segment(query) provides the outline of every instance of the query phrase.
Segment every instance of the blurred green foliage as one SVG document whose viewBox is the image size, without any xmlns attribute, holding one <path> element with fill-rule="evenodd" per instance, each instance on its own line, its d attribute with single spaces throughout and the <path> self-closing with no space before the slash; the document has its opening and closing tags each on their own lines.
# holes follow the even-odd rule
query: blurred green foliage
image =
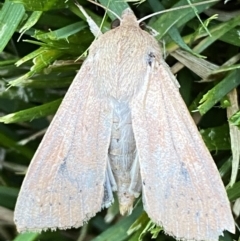
<svg viewBox="0 0 240 241">
<path fill-rule="evenodd" d="M 56 240 L 61 241 L 74 240 L 83 241 L 92 240 L 96 241 L 151 240 L 151 236 L 158 240 L 173 240 L 152 223 L 143 211 L 140 199 L 132 215 L 124 217 L 119 216 L 117 204 L 110 207 L 108 211 L 104 210 L 91 220 L 83 228 L 52 232 L 18 234 L 12 219 L 14 207 L 19 189 L 27 167 L 42 137 L 44 130 L 49 124 L 49 117 L 55 113 L 67 89 L 85 57 L 85 52 L 94 39 L 85 19 L 73 1 L 53 0 L 0 0 L 0 123 L 0 241 L 5 240 L 25 241 L 36 240 Z M 172 53 L 180 47 L 195 56 L 196 64 L 188 66 L 193 62 L 186 58 L 180 66 L 171 55 L 166 59 L 169 64 L 177 67 L 177 77 L 181 85 L 180 91 L 190 110 L 194 111 L 193 115 L 205 142 L 216 162 L 225 185 L 234 179 L 227 191 L 230 200 L 233 204 L 240 196 L 240 187 L 239 176 L 233 178 L 231 173 L 232 163 L 236 164 L 238 160 L 232 156 L 233 148 L 232 141 L 240 141 L 234 137 L 230 137 L 229 130 L 233 125 L 240 126 L 238 109 L 231 118 L 226 114 L 231 104 L 226 96 L 230 91 L 238 87 L 240 80 L 239 64 L 240 28 L 240 14 L 236 12 L 240 5 L 238 1 L 230 1 L 226 6 L 223 2 L 200 5 L 158 15 L 146 20 L 148 25 L 159 34 L 155 37 L 163 44 L 164 54 Z M 139 18 L 163 9 L 188 4 L 186 0 L 146 0 L 130 6 Z M 91 3 L 81 0 L 79 2 L 98 25 L 102 22 L 104 11 Z M 129 5 L 124 1 L 112 1 L 108 6 L 108 0 L 99 1 L 119 15 Z M 109 30 L 111 21 L 115 18 L 109 13 L 103 23 L 102 28 L 103 32 Z M 235 236 L 228 233 L 221 240 L 237 240 L 239 236 L 238 230 Z M 205 63 L 204 71 L 210 74 L 206 77 L 199 74 L 199 68 L 203 68 L 202 63 Z M 219 13 L 219 18 L 211 17 L 214 13 Z M 201 1 L 191 0 L 193 4 Z M 214 71 L 210 68 L 214 62 Z M 216 12 L 211 13 L 214 8 Z"/>
</svg>

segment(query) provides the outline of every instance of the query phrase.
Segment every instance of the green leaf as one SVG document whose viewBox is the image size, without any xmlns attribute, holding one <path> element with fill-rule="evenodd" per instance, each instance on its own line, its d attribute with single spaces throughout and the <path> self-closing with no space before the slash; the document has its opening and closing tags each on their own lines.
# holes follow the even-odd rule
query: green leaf
<svg viewBox="0 0 240 241">
<path fill-rule="evenodd" d="M 42 11 L 36 11 L 32 13 L 30 17 L 29 17 L 27 21 L 24 25 L 20 30 L 19 32 L 22 33 L 26 32 L 28 30 L 35 25 L 42 15 Z"/>
<path fill-rule="evenodd" d="M 0 122 L 2 122 L 6 124 L 13 123 L 21 122 L 26 121 L 31 121 L 34 119 L 40 118 L 55 113 L 59 106 L 62 100 L 63 99 L 59 99 L 52 102 L 35 107 L 29 109 L 6 115 L 7 116 L 0 117 Z"/>
<path fill-rule="evenodd" d="M 20 234 L 12 241 L 32 241 L 37 240 L 37 239 L 39 235 L 38 233 L 22 233 L 24 234 Z"/>
<path fill-rule="evenodd" d="M 8 0 L 6 0 L 0 12 L 0 52 L 2 52 L 4 48 L 5 48 L 13 34 L 16 30 L 23 17 L 25 12 L 24 8 L 22 4 L 18 4 L 11 2 Z"/>
<path fill-rule="evenodd" d="M 230 148 L 229 128 L 228 126 L 229 125 L 221 125 L 223 126 L 209 128 L 200 130 L 200 132 L 204 141 L 206 145 L 209 150 L 210 151 L 229 150 Z"/>
<path fill-rule="evenodd" d="M 19 191 L 18 189 L 10 187 L 2 186 L 0 186 L 0 206 L 2 206 L 7 208 L 13 210 L 15 205 L 16 201 Z"/>
<path fill-rule="evenodd" d="M 108 240 L 121 241 L 125 240 L 130 237 L 129 236 L 127 233 L 127 231 L 131 225 L 141 213 L 142 211 L 142 207 L 139 206 L 134 209 L 132 214 L 129 216 L 125 217 L 118 222 L 114 225 L 98 236 L 95 238 L 91 240 L 94 241 L 104 241 Z"/>
<path fill-rule="evenodd" d="M 121 17 L 122 12 L 127 8 L 129 8 L 129 6 L 126 2 L 122 1 L 114 1 L 104 0 L 100 0 L 100 3 L 111 10 L 119 16 Z M 110 12 L 106 13 L 108 14 L 111 19 L 111 20 L 115 20 L 116 18 L 117 17 Z"/>
<path fill-rule="evenodd" d="M 183 25 L 195 16 L 195 15 L 194 11 L 190 8 L 184 8 L 186 9 L 181 9 L 165 13 L 159 16 L 158 20 L 157 20 L 150 26 L 152 27 L 159 32 L 159 34 L 156 39 L 162 39 L 162 38 L 174 25 L 178 28 Z M 198 13 L 202 12 L 203 10 L 216 3 L 209 3 L 201 5 L 195 7 L 198 11 Z M 180 0 L 172 7 L 177 7 L 179 6 L 186 5 L 186 1 L 184 0 Z M 199 2 L 198 0 L 193 0 L 192 3 Z"/>
<path fill-rule="evenodd" d="M 219 38 L 220 40 L 235 46 L 240 47 L 240 41 L 239 37 L 240 27 L 238 26 L 233 29 L 232 29 L 225 34 Z"/>
<path fill-rule="evenodd" d="M 231 172 L 232 164 L 232 158 L 229 158 L 225 160 L 224 161 L 223 165 L 219 168 L 219 172 L 222 179 L 225 179 L 226 178 L 228 182 L 229 178 L 227 175 Z"/>
<path fill-rule="evenodd" d="M 240 70 L 235 70 L 233 71 L 232 71 L 219 83 L 213 88 L 206 93 L 200 101 L 200 105 L 198 107 L 199 112 L 203 115 L 208 111 L 217 103 L 228 93 L 233 89 L 237 87 L 240 83 L 240 77 L 239 79 Z"/>
<path fill-rule="evenodd" d="M 33 78 L 23 79 L 21 82 L 21 86 L 35 88 L 39 88 L 43 89 L 48 88 L 60 88 L 69 86 L 72 82 L 74 76 L 64 77 L 62 77 L 62 76 L 57 79 L 51 79 L 47 74 L 46 78 L 45 76 L 41 78 L 37 78 L 37 76 Z M 36 94 L 38 93 L 33 90 L 31 90 L 31 94 L 38 95 Z M 53 95 L 56 97 L 57 97 L 57 95 Z M 10 91 L 10 90 L 8 91 L 9 93 Z M 13 88 L 10 89 L 12 90 Z M 6 92 L 5 94 L 7 94 Z M 1 93 L 0 95 L 1 97 Z"/>
<path fill-rule="evenodd" d="M 32 150 L 25 146 L 20 146 L 22 145 L 18 144 L 16 140 L 14 140 L 11 138 L 0 132 L 0 145 L 6 148 L 9 148 L 9 150 L 14 151 L 20 154 L 21 154 L 29 159 L 34 155 L 32 154 L 34 154 Z"/>
<path fill-rule="evenodd" d="M 225 66 L 225 65 L 221 67 L 220 67 L 217 69 L 213 71 L 212 72 L 211 74 L 213 75 L 219 73 L 225 72 L 233 70 L 238 69 L 240 68 L 240 64 L 235 64 L 237 65 Z"/>
<path fill-rule="evenodd" d="M 45 11 L 57 9 L 65 8 L 69 5 L 67 5 L 67 1 L 57 0 L 21 0 L 11 0 L 15 3 L 18 3 L 24 5 L 24 6 L 27 11 Z"/>
<path fill-rule="evenodd" d="M 202 40 L 194 49 L 197 53 L 200 53 L 208 47 L 214 42 L 229 31 L 234 28 L 239 24 L 240 20 L 240 15 L 226 22 L 219 24 L 213 28 L 209 30 L 211 34 L 211 36 L 209 36 Z"/>
<path fill-rule="evenodd" d="M 39 55 L 43 54 L 46 50 L 46 48 L 42 47 L 43 48 L 38 48 L 38 49 L 25 56 L 21 59 L 16 62 L 16 66 L 19 66 L 28 61 L 38 56 Z"/>
<path fill-rule="evenodd" d="M 36 56 L 33 61 L 34 63 L 35 64 L 31 67 L 31 71 L 30 71 L 26 74 L 8 83 L 12 86 L 18 86 L 22 85 L 22 82 L 27 79 L 31 77 L 35 74 L 40 72 L 41 71 L 46 67 L 47 67 L 57 59 L 61 56 L 63 55 L 63 51 L 57 50 L 58 49 L 53 49 L 42 47 L 35 52 L 26 57 L 26 59 L 25 60 L 21 60 L 21 64 L 22 63 L 27 60 L 28 60 L 33 57 Z"/>
<path fill-rule="evenodd" d="M 146 212 L 143 212 L 140 216 L 131 226 L 128 231 L 128 234 L 132 234 L 133 233 L 132 237 L 127 241 L 142 241 L 145 234 L 149 231 L 147 227 L 148 227 L 148 223 L 152 221 L 149 221 L 149 219 L 148 214 L 147 216 Z"/>
<path fill-rule="evenodd" d="M 237 112 L 233 115 L 232 115 L 230 119 L 229 119 L 231 123 L 239 128 L 240 128 L 240 111 Z"/>
<path fill-rule="evenodd" d="M 238 182 L 234 184 L 231 188 L 227 189 L 227 193 L 230 201 L 234 201 L 238 198 L 240 198 L 240 182 Z"/>
<path fill-rule="evenodd" d="M 46 39 L 53 40 L 66 39 L 70 36 L 77 33 L 78 32 L 86 28 L 88 25 L 82 21 L 81 21 L 69 25 L 57 30 L 49 32 L 50 33 L 42 34 L 42 36 L 41 38 L 39 34 L 38 37 L 37 35 L 38 39 Z"/>
</svg>

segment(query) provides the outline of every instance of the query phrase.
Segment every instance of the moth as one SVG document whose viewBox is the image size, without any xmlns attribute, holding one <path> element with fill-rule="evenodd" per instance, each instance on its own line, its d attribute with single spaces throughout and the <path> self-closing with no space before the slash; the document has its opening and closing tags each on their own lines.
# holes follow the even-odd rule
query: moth
<svg viewBox="0 0 240 241">
<path fill-rule="evenodd" d="M 198 131 L 179 92 L 177 81 L 162 57 L 162 53 L 157 41 L 148 33 L 140 28 L 136 17 L 130 9 L 126 9 L 122 15 L 120 26 L 100 36 L 90 47 L 89 54 L 75 78 L 32 160 L 19 194 L 15 210 L 14 219 L 19 232 L 64 229 L 81 226 L 103 208 L 109 207 L 114 201 L 113 192 L 117 192 L 121 214 L 131 213 L 135 198 L 142 194 L 144 209 L 153 222 L 164 227 L 165 232 L 179 240 L 201 240 L 216 241 L 225 229 L 233 233 L 235 229 L 229 202 L 217 168 Z"/>
</svg>

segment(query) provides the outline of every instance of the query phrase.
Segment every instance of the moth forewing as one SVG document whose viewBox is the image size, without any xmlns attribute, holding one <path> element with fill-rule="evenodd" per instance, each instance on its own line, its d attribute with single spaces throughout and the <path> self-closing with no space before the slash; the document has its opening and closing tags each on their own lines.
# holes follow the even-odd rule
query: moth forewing
<svg viewBox="0 0 240 241">
<path fill-rule="evenodd" d="M 163 60 L 156 58 L 149 79 L 148 83 L 133 100 L 132 109 L 132 117 L 134 134 L 139 158 L 142 182 L 144 208 L 152 220 L 156 223 L 164 227 L 165 232 L 179 239 L 186 240 L 217 240 L 224 230 L 228 230 L 234 233 L 235 228 L 228 199 L 218 171 L 207 149 L 204 144 L 196 127 L 172 79 L 174 78 Z"/>
<path fill-rule="evenodd" d="M 15 212 L 15 221 L 19 231 L 39 231 L 49 228 L 54 229 L 58 228 L 63 229 L 80 226 L 104 207 L 108 207 L 113 201 L 112 191 L 117 190 L 121 213 L 131 212 L 134 200 L 140 193 L 142 188 L 144 208 L 154 222 L 163 226 L 166 233 L 183 240 L 205 240 L 216 241 L 225 229 L 234 232 L 234 222 L 225 190 L 216 167 L 178 91 L 177 81 L 164 61 L 157 41 L 146 32 L 140 29 L 138 21 L 130 9 L 125 9 L 120 26 L 102 35 L 91 45 L 88 56 L 72 84 L 33 159 L 21 189 Z"/>
<path fill-rule="evenodd" d="M 112 109 L 109 102 L 106 98 L 100 96 L 95 85 L 95 78 L 98 74 L 94 72 L 94 65 L 91 64 L 91 56 L 84 63 L 74 80 L 32 160 L 26 176 L 22 185 L 15 209 L 14 219 L 19 232 L 32 231 L 40 231 L 48 229 L 63 229 L 82 226 L 82 224 L 101 210 L 104 194 L 104 184 L 106 177 L 108 153 L 111 132 L 112 120 Z"/>
</svg>

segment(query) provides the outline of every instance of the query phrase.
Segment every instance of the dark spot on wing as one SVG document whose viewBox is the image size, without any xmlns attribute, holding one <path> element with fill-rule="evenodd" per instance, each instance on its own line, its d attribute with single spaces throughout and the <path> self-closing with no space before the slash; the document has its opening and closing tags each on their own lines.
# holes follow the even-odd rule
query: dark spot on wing
<svg viewBox="0 0 240 241">
<path fill-rule="evenodd" d="M 79 189 L 78 185 L 79 185 L 78 181 L 77 179 L 72 177 L 73 175 L 70 173 L 69 172 L 68 167 L 66 162 L 66 158 L 65 157 L 61 164 L 58 171 L 60 173 L 58 174 L 62 176 L 61 180 L 67 179 L 66 180 L 70 182 L 71 182 L 71 184 Z M 67 187 L 68 186 L 65 186 L 65 190 Z"/>
<path fill-rule="evenodd" d="M 155 56 L 154 53 L 150 52 L 147 57 L 147 62 L 150 67 L 151 67 L 154 60 L 155 60 Z"/>
<path fill-rule="evenodd" d="M 181 162 L 181 167 L 180 171 L 182 176 L 183 177 L 185 182 L 189 182 L 190 178 L 189 179 L 189 174 L 187 169 L 185 163 Z"/>
</svg>

